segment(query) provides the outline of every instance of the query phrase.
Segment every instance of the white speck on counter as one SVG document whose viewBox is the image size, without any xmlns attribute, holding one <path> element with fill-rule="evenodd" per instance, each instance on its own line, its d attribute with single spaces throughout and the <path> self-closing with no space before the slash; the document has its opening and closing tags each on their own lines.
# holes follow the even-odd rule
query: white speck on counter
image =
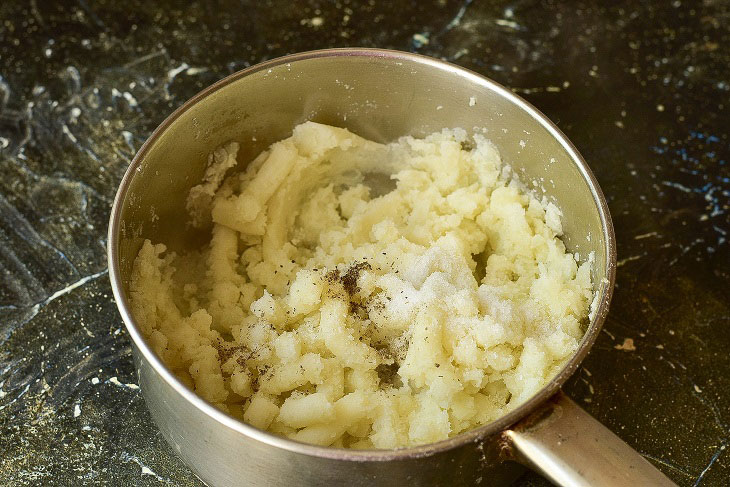
<svg viewBox="0 0 730 487">
<path fill-rule="evenodd" d="M 417 34 L 414 34 L 412 38 L 413 38 L 414 45 L 418 48 L 429 44 L 429 40 L 427 36 L 423 34 L 419 33 L 415 33 Z"/>
<path fill-rule="evenodd" d="M 78 140 L 70 130 L 66 124 L 62 124 L 62 131 L 74 144 L 78 143 Z"/>
<path fill-rule="evenodd" d="M 508 20 L 502 19 L 497 19 L 493 22 L 498 25 L 502 27 L 505 27 L 510 28 L 516 30 L 520 30 L 521 26 L 516 22 Z"/>
<path fill-rule="evenodd" d="M 208 71 L 208 68 L 202 67 L 191 67 L 186 70 L 186 74 L 189 75 L 194 75 Z"/>
<path fill-rule="evenodd" d="M 130 93 L 126 91 L 122 93 L 125 100 L 126 100 L 129 105 L 129 106 L 133 108 L 138 107 L 138 103 L 135 97 Z"/>
<path fill-rule="evenodd" d="M 627 263 L 633 261 L 637 260 L 645 256 L 646 252 L 643 253 L 643 254 L 627 257 L 618 261 L 616 265 L 618 266 L 616 267 L 621 267 Z"/>
<path fill-rule="evenodd" d="M 168 485 L 173 485 L 169 479 L 164 478 L 156 473 L 145 465 L 140 459 L 135 456 L 128 454 L 130 453 L 123 452 L 121 458 L 125 463 L 131 462 L 135 463 L 140 466 L 142 475 L 147 475 L 155 477 L 155 479 Z"/>
<path fill-rule="evenodd" d="M 475 96 L 471 96 L 469 100 L 469 106 L 475 106 L 476 104 L 476 98 Z"/>
<path fill-rule="evenodd" d="M 324 24 L 324 19 L 321 17 L 317 16 L 310 19 L 309 22 L 312 27 L 318 27 Z"/>
<path fill-rule="evenodd" d="M 524 140 L 520 140 L 519 144 L 521 148 L 525 149 L 526 143 Z"/>
<path fill-rule="evenodd" d="M 702 391 L 700 387 L 696 385 L 694 385 L 694 390 L 698 393 L 702 393 Z"/>
<path fill-rule="evenodd" d="M 443 107 L 442 105 L 438 105 L 436 108 L 436 110 L 440 110 L 444 108 Z"/>
<path fill-rule="evenodd" d="M 186 70 L 191 67 L 186 63 L 182 63 L 181 65 L 175 68 L 168 70 L 167 74 L 167 78 L 171 81 L 180 73 Z"/>
<path fill-rule="evenodd" d="M 100 381 L 99 380 L 97 377 L 93 377 L 91 380 L 91 382 L 94 386 L 95 385 L 99 384 Z"/>
<path fill-rule="evenodd" d="M 131 383 L 121 383 L 116 376 L 115 376 L 111 378 L 107 381 L 119 387 L 125 387 L 130 389 L 135 390 L 139 389 L 139 386 L 135 384 Z"/>
<path fill-rule="evenodd" d="M 637 235 L 633 238 L 636 240 L 638 240 L 650 237 L 656 236 L 659 234 L 655 231 L 647 233 L 638 235 Z"/>
<path fill-rule="evenodd" d="M 81 415 L 81 408 L 79 404 L 75 404 L 74 408 L 74 412 L 73 414 L 75 419 Z"/>
<path fill-rule="evenodd" d="M 615 345 L 614 348 L 618 350 L 621 350 L 629 352 L 637 350 L 636 349 L 633 339 L 629 338 L 625 338 L 623 343 L 619 345 Z"/>
</svg>

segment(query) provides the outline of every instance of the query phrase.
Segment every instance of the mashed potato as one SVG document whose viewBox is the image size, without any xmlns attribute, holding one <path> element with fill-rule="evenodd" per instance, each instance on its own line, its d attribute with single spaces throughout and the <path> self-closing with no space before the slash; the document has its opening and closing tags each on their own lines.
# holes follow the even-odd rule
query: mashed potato
<svg viewBox="0 0 730 487">
<path fill-rule="evenodd" d="M 388 145 L 373 143 L 342 129 L 309 122 L 296 127 L 292 137 L 272 145 L 241 172 L 225 177 L 225 172 L 236 164 L 237 143 L 218 148 L 210 157 L 203 183 L 192 190 L 187 204 L 194 226 L 212 226 L 211 242 L 201 251 L 179 256 L 166 251 L 165 245 L 145 241 L 135 262 L 131 282 L 132 312 L 155 351 L 177 376 L 203 398 L 253 426 L 308 443 L 355 448 L 395 448 L 439 441 L 498 418 L 530 398 L 557 373 L 581 341 L 593 292 L 588 262 L 579 265 L 561 242 L 560 210 L 528 194 L 511 176 L 493 145 L 479 135 L 468 140 L 463 130 L 445 130 L 422 139 L 407 137 Z"/>
</svg>

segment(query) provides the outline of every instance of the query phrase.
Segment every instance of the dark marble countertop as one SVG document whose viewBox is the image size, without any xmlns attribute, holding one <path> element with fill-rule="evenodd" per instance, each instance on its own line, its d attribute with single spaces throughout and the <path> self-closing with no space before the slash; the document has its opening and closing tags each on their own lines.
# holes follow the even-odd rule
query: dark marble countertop
<svg viewBox="0 0 730 487">
<path fill-rule="evenodd" d="M 411 1 L 201 2 L 93 1 L 0 1 L 0 485 L 202 485 L 172 453 L 151 421 L 136 382 L 128 337 L 112 297 L 106 269 L 106 234 L 109 209 L 118 184 L 133 154 L 157 124 L 182 102 L 217 79 L 257 62 L 288 53 L 332 46 L 373 46 L 414 51 L 446 59 L 487 75 L 528 99 L 557 123 L 583 153 L 608 198 L 618 239 L 619 266 L 616 292 L 606 326 L 590 356 L 565 388 L 571 396 L 681 486 L 730 484 L 730 140 L 730 2 L 726 0 L 572 1 Z M 520 486 L 547 486 L 536 474 L 525 475 Z"/>
</svg>

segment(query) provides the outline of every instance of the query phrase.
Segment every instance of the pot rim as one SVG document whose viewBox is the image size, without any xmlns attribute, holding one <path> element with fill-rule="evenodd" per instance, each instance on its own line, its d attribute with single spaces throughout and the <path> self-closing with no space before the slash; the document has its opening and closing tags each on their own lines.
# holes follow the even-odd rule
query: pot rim
<svg viewBox="0 0 730 487">
<path fill-rule="evenodd" d="M 122 318 L 136 348 L 166 383 L 204 414 L 241 435 L 292 452 L 324 458 L 355 461 L 385 461 L 428 456 L 494 436 L 526 416 L 542 403 L 555 394 L 576 369 L 591 349 L 605 320 L 614 288 L 616 265 L 616 248 L 615 237 L 607 202 L 592 172 L 576 148 L 555 124 L 531 104 L 501 85 L 484 76 L 462 67 L 424 55 L 392 50 L 371 48 L 334 48 L 292 54 L 266 61 L 229 75 L 206 88 L 188 100 L 164 120 L 152 133 L 133 158 L 121 181 L 112 206 L 108 232 L 108 258 L 109 276 L 114 296 Z M 531 398 L 509 413 L 491 422 L 442 441 L 412 447 L 384 450 L 358 450 L 318 446 L 299 442 L 255 428 L 217 409 L 184 385 L 165 366 L 146 342 L 131 313 L 129 303 L 123 289 L 119 266 L 119 242 L 122 204 L 137 170 L 155 143 L 171 124 L 190 108 L 224 87 L 246 76 L 278 66 L 316 58 L 344 57 L 376 58 L 412 62 L 465 78 L 494 92 L 517 106 L 538 122 L 556 139 L 571 158 L 588 184 L 598 209 L 605 243 L 606 273 L 595 287 L 601 295 L 596 311 L 577 350 L 557 375 Z"/>
</svg>

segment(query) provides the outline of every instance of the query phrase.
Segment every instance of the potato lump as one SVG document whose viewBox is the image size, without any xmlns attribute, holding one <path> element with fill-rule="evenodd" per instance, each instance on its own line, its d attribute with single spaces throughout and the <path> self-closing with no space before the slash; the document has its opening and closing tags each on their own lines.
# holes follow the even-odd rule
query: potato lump
<svg viewBox="0 0 730 487">
<path fill-rule="evenodd" d="M 241 170 L 236 172 L 238 144 L 231 141 L 210 154 L 203 182 L 191 190 L 186 205 L 193 225 L 211 229 L 210 243 L 197 251 L 178 255 L 146 240 L 134 263 L 130 286 L 132 313 L 154 351 L 182 382 L 220 409 L 256 427 L 303 442 L 335 447 L 388 449 L 436 442 L 495 420 L 527 400 L 556 375 L 580 344 L 592 299 L 591 259 L 579 264 L 561 242 L 561 210 L 545 199 L 539 201 L 516 180 L 494 146 L 480 134 L 469 138 L 463 129 L 444 130 L 422 138 L 404 137 L 388 145 L 368 141 L 344 129 L 309 122 L 296 126 L 291 137 L 276 143 Z"/>
</svg>

